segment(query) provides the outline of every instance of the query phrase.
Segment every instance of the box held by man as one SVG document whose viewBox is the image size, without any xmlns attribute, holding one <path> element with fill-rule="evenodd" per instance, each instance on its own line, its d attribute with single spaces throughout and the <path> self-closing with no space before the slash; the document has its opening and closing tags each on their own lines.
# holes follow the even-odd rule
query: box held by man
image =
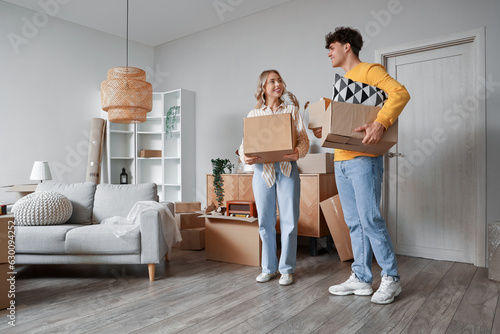
<svg viewBox="0 0 500 334">
<path fill-rule="evenodd" d="M 376 120 L 377 115 L 381 108 L 377 107 L 333 101 L 327 109 L 323 123 L 322 136 L 322 147 L 334 148 L 355 151 L 377 155 L 382 155 L 397 143 L 398 131 L 397 121 L 385 131 L 381 140 L 376 145 L 364 145 L 362 141 L 365 135 L 365 131 L 357 132 L 355 129 L 366 124 L 372 123 Z"/>
</svg>

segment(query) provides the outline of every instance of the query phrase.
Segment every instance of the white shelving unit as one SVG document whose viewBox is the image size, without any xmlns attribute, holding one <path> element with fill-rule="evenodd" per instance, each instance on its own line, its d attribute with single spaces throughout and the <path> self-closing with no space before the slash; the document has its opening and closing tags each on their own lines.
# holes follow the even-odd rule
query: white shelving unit
<svg viewBox="0 0 500 334">
<path fill-rule="evenodd" d="M 161 201 L 195 201 L 195 99 L 194 92 L 182 89 L 172 91 L 153 93 L 153 110 L 148 113 L 146 122 L 135 125 L 108 123 L 107 151 L 108 161 L 108 183 L 119 183 L 119 175 L 124 167 L 129 175 L 129 183 L 144 183 L 153 182 L 158 185 L 158 194 Z M 166 133 L 166 114 L 172 106 L 180 106 L 180 110 L 176 113 L 173 130 Z M 140 158 L 140 149 L 162 150 L 162 156 L 157 158 Z"/>
</svg>

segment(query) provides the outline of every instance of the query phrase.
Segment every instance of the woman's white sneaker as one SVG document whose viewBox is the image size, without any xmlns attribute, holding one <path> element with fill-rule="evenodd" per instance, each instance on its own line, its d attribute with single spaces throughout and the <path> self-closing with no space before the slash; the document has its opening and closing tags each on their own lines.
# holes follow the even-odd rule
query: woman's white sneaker
<svg viewBox="0 0 500 334">
<path fill-rule="evenodd" d="M 343 283 L 329 287 L 329 292 L 334 295 L 339 295 L 341 296 L 354 294 L 357 295 L 372 295 L 373 291 L 370 283 L 361 282 L 353 272 L 349 279 Z"/>
<path fill-rule="evenodd" d="M 278 276 L 278 272 L 274 272 L 276 273 L 267 274 L 263 273 L 259 274 L 256 278 L 256 281 L 262 283 L 270 281 L 273 278 Z"/>
<path fill-rule="evenodd" d="M 401 293 L 402 289 L 400 285 L 400 282 L 395 280 L 392 276 L 383 275 L 379 288 L 372 297 L 371 302 L 378 304 L 388 304 L 393 302 L 395 297 Z"/>
</svg>

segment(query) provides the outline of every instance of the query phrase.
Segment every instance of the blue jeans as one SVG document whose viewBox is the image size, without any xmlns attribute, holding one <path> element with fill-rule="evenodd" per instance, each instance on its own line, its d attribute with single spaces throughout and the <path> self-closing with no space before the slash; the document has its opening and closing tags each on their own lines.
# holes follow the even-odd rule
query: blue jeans
<svg viewBox="0 0 500 334">
<path fill-rule="evenodd" d="M 346 223 L 349 228 L 354 258 L 352 269 L 358 279 L 371 284 L 373 280 L 372 267 L 373 254 L 382 269 L 381 274 L 391 276 L 398 280 L 397 263 L 392 243 L 385 222 L 380 211 L 381 187 L 383 175 L 383 156 L 371 157 L 362 156 L 351 160 L 335 162 L 335 176 L 340 199 Z"/>
<path fill-rule="evenodd" d="M 276 174 L 276 183 L 269 189 L 262 175 L 263 164 L 255 164 L 254 174 L 252 183 L 254 196 L 259 220 L 259 232 L 262 242 L 262 258 L 261 260 L 262 272 L 268 274 L 278 271 L 282 274 L 290 274 L 294 273 L 296 263 L 297 241 L 297 229 L 299 216 L 300 198 L 300 180 L 296 162 L 291 162 L 292 166 L 290 178 L 281 173 L 279 163 L 274 163 Z M 278 267 L 276 237 L 276 201 L 278 204 L 280 219 L 281 245 L 281 253 Z"/>
</svg>

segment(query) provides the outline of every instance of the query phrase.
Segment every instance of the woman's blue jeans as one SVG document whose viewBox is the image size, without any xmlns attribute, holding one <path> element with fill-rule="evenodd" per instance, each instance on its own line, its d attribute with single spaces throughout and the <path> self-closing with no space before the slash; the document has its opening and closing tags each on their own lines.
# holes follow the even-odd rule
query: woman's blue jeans
<svg viewBox="0 0 500 334">
<path fill-rule="evenodd" d="M 297 229 L 300 210 L 300 180 L 297 165 L 293 160 L 290 178 L 281 173 L 279 163 L 274 163 L 276 174 L 276 183 L 269 189 L 262 175 L 263 164 L 255 164 L 252 186 L 258 214 L 259 224 L 259 232 L 262 242 L 262 258 L 261 260 L 262 272 L 268 274 L 278 271 L 282 274 L 290 274 L 294 273 L 296 263 L 297 241 Z M 279 263 L 277 257 L 276 230 L 276 202 L 278 204 L 280 219 L 281 247 L 281 253 Z"/>
<path fill-rule="evenodd" d="M 346 223 L 349 228 L 354 258 L 352 269 L 358 279 L 363 282 L 372 283 L 373 279 L 372 270 L 372 260 L 374 255 L 377 262 L 382 269 L 381 275 L 387 275 L 399 280 L 397 272 L 397 262 L 392 243 L 385 221 L 380 212 L 381 188 L 383 173 L 383 156 L 371 157 L 361 156 L 351 160 L 334 162 L 337 187 Z"/>
</svg>

